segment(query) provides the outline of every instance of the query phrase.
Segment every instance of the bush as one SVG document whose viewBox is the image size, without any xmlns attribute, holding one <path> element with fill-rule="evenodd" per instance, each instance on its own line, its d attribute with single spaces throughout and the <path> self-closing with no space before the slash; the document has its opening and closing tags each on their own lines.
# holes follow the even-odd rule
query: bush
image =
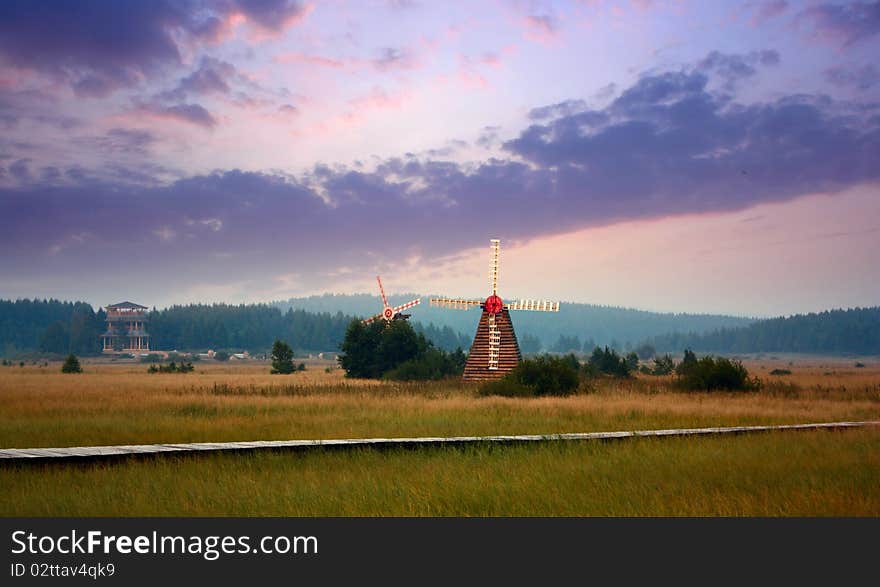
<svg viewBox="0 0 880 587">
<path fill-rule="evenodd" d="M 66 359 L 61 369 L 62 373 L 82 373 L 83 371 L 79 362 L 77 358 L 74 354 L 69 354 Z"/>
<path fill-rule="evenodd" d="M 191 362 L 181 362 L 179 365 L 173 361 L 166 365 L 150 365 L 147 371 L 149 373 L 185 373 L 194 371 L 194 368 Z"/>
<path fill-rule="evenodd" d="M 860 362 L 856 362 L 855 365 L 856 368 L 864 368 L 865 366 L 865 364 Z"/>
<path fill-rule="evenodd" d="M 226 351 L 221 351 L 223 350 L 215 352 L 214 356 L 214 360 L 223 362 L 228 361 L 231 355 Z"/>
<path fill-rule="evenodd" d="M 699 359 L 690 351 L 686 351 L 685 359 L 676 369 L 678 386 L 686 389 L 711 391 L 716 390 L 755 390 L 760 388 L 761 384 L 757 378 L 750 378 L 747 370 L 739 361 L 710 355 L 705 356 Z M 688 358 L 688 352 L 693 358 Z"/>
<path fill-rule="evenodd" d="M 430 347 L 419 356 L 402 363 L 395 368 L 385 373 L 384 378 L 394 380 L 438 380 L 448 376 L 460 375 L 463 371 L 465 359 L 463 351 L 459 348 L 456 352 L 448 353 L 440 349 Z"/>
<path fill-rule="evenodd" d="M 770 371 L 770 375 L 791 375 L 791 370 L 787 369 L 781 369 L 777 368 Z"/>
<path fill-rule="evenodd" d="M 558 396 L 570 395 L 576 391 L 580 382 L 577 370 L 564 358 L 544 355 L 521 361 L 513 370 L 498 381 L 485 384 L 480 388 L 480 395 L 537 396 L 553 395 Z"/>
</svg>

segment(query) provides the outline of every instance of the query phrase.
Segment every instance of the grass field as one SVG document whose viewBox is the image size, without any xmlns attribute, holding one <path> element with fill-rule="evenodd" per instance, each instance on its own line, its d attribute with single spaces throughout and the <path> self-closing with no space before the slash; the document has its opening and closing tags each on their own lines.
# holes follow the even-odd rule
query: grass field
<svg viewBox="0 0 880 587">
<path fill-rule="evenodd" d="M 880 432 L 876 431 L 806 432 L 715 438 L 640 440 L 614 443 L 403 450 L 191 456 L 78 465 L 0 466 L 0 515 L 871 515 L 880 515 Z M 752 372 L 766 381 L 764 391 L 743 394 L 674 392 L 668 379 L 643 376 L 632 381 L 603 380 L 574 397 L 533 399 L 479 398 L 474 387 L 453 382 L 402 384 L 345 380 L 337 369 L 327 373 L 321 364 L 292 376 L 271 376 L 267 364 L 197 364 L 195 374 L 148 374 L 140 364 L 85 364 L 82 375 L 62 375 L 57 365 L 0 368 L 0 448 L 20 447 L 279 439 L 547 433 L 880 419 L 880 363 L 868 361 L 865 368 L 855 368 L 851 359 L 784 359 L 746 362 Z M 769 376 L 769 370 L 782 366 L 793 371 L 789 376 Z"/>
</svg>

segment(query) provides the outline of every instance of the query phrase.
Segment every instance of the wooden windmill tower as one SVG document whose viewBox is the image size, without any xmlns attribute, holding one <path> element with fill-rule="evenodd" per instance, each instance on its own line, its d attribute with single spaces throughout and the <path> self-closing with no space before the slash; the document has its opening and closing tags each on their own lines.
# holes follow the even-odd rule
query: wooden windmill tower
<svg viewBox="0 0 880 587">
<path fill-rule="evenodd" d="M 391 307 L 388 302 L 380 277 L 378 275 L 377 278 L 383 304 L 383 311 L 379 314 L 363 320 L 363 324 L 368 324 L 380 318 L 389 323 L 393 320 L 408 319 L 410 315 L 401 312 L 420 303 L 421 297 L 396 307 Z"/>
<path fill-rule="evenodd" d="M 521 359 L 521 353 L 508 310 L 521 310 L 559 312 L 559 303 L 533 300 L 522 300 L 506 304 L 498 295 L 498 283 L 500 248 L 500 239 L 491 239 L 489 280 L 492 293 L 483 301 L 462 299 L 436 298 L 430 300 L 430 304 L 434 306 L 465 310 L 478 306 L 483 310 L 464 370 L 463 381 L 480 381 L 498 379 L 515 367 Z"/>
</svg>

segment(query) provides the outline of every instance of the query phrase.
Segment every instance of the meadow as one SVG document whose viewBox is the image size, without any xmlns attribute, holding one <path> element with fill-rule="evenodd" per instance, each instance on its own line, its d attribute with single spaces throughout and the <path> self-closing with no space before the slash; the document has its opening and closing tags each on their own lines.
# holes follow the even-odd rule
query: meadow
<svg viewBox="0 0 880 587">
<path fill-rule="evenodd" d="M 0 515 L 850 515 L 880 515 L 880 429 L 837 432 L 770 433 L 751 436 L 515 446 L 400 450 L 183 456 L 77 464 L 0 465 Z M 704 393 L 675 391 L 669 378 L 641 376 L 631 380 L 601 379 L 568 398 L 479 398 L 476 387 L 455 381 L 418 384 L 349 380 L 325 363 L 309 363 L 307 371 L 287 376 L 270 375 L 267 363 L 197 363 L 194 374 L 147 374 L 145 364 L 84 363 L 84 374 L 63 375 L 56 364 L 0 367 L 0 444 L 3 448 L 174 442 L 548 433 L 880 419 L 880 362 L 868 361 L 859 369 L 851 359 L 783 357 L 746 360 L 747 367 L 766 383 L 761 391 L 744 393 Z M 774 368 L 789 368 L 791 375 L 768 375 Z"/>
</svg>

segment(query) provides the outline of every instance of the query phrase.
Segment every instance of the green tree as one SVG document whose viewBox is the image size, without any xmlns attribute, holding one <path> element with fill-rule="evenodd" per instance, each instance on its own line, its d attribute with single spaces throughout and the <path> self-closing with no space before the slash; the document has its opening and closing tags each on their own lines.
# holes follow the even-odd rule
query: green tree
<svg viewBox="0 0 880 587">
<path fill-rule="evenodd" d="M 610 375 L 618 377 L 628 377 L 632 369 L 629 363 L 614 350 L 605 345 L 604 349 L 597 347 L 594 349 L 587 364 L 587 372 L 595 375 L 600 374 Z"/>
<path fill-rule="evenodd" d="M 418 333 L 405 320 L 397 320 L 387 324 L 382 321 L 374 322 L 366 325 L 356 319 L 350 323 L 340 348 L 342 352 L 337 359 L 348 377 L 371 378 L 380 378 L 408 362 L 425 359 L 425 365 L 408 365 L 404 371 L 393 375 L 398 378 L 421 377 L 426 374 L 435 374 L 439 364 L 444 364 L 449 360 L 447 354 L 443 350 L 433 348 L 423 335 Z M 429 348 L 439 353 L 426 358 Z M 459 354 L 455 360 L 459 360 Z"/>
<path fill-rule="evenodd" d="M 423 336 L 416 333 L 406 320 L 396 320 L 387 325 L 381 335 L 377 351 L 380 375 L 405 362 L 416 358 L 427 350 L 427 341 Z"/>
<path fill-rule="evenodd" d="M 77 358 L 74 354 L 69 354 L 66 359 L 61 369 L 62 373 L 82 373 L 82 368 Z"/>
<path fill-rule="evenodd" d="M 340 347 L 341 353 L 337 358 L 340 365 L 346 372 L 347 377 L 364 378 L 377 378 L 381 376 L 381 371 L 378 364 L 378 346 L 385 326 L 383 322 L 375 322 L 365 325 L 361 320 L 353 319 L 349 324 Z"/>
<path fill-rule="evenodd" d="M 293 352 L 289 344 L 280 340 L 275 340 L 273 346 L 271 355 L 272 361 L 272 365 L 271 374 L 289 374 L 294 372 L 295 368 L 293 361 Z"/>
</svg>

